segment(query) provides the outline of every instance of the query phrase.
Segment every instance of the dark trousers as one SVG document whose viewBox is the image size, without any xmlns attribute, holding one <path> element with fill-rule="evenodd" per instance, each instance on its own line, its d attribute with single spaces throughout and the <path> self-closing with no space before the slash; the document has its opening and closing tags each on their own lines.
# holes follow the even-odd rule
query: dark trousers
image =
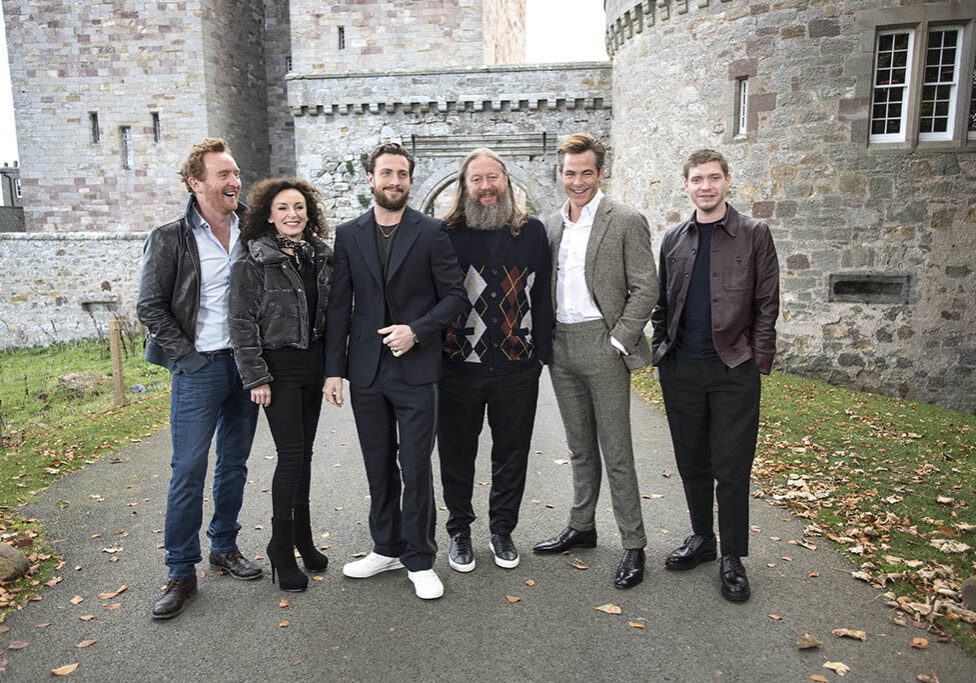
<svg viewBox="0 0 976 683">
<path fill-rule="evenodd" d="M 400 378 L 395 366 L 395 359 L 384 348 L 376 380 L 368 387 L 351 384 L 351 400 L 371 496 L 369 522 L 375 553 L 399 558 L 409 571 L 420 571 L 432 568 L 437 547 L 434 537 L 435 515 L 431 461 L 436 428 L 437 402 L 437 383 L 410 386 Z"/>
<path fill-rule="evenodd" d="M 272 499 L 273 517 L 279 519 L 292 519 L 295 507 L 308 507 L 310 492 L 310 470 L 313 446 L 322 405 L 324 369 L 321 342 L 316 342 L 308 349 L 285 349 L 264 351 L 264 356 L 273 379 L 271 383 L 271 403 L 264 409 L 277 450 L 277 461 L 272 486 Z"/>
<path fill-rule="evenodd" d="M 473 376 L 445 367 L 439 386 L 438 446 L 445 503 L 449 512 L 447 531 L 451 535 L 469 528 L 476 517 L 472 505 L 472 496 L 479 436 L 482 430 L 486 409 L 492 437 L 491 463 L 492 473 L 489 501 L 489 528 L 492 534 L 511 534 L 518 522 L 519 510 L 525 485 L 528 455 L 535 417 L 541 366 L 537 365 L 516 373 L 491 377 Z"/>
<path fill-rule="evenodd" d="M 721 554 L 743 557 L 748 555 L 748 501 L 751 470 L 757 441 L 760 397 L 760 378 L 758 368 L 752 359 L 730 369 L 720 360 L 696 362 L 679 360 L 668 354 L 659 366 L 662 391 L 678 469 L 682 479 L 694 534 L 709 537 L 713 535 L 713 481 L 718 505 Z"/>
</svg>

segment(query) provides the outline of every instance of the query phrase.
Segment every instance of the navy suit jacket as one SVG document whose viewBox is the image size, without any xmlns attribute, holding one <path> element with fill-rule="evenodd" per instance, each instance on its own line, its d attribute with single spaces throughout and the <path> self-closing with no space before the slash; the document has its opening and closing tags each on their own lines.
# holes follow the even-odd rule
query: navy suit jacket
<svg viewBox="0 0 976 683">
<path fill-rule="evenodd" d="M 382 335 L 376 331 L 384 326 L 388 306 L 394 324 L 408 324 L 421 342 L 399 357 L 392 357 L 402 379 L 411 386 L 434 382 L 440 379 L 442 331 L 469 306 L 456 256 L 442 222 L 407 207 L 402 217 L 393 246 L 384 283 L 375 240 L 375 223 L 372 208 L 357 218 L 342 224 L 336 230 L 333 280 L 327 314 L 326 343 L 326 376 L 340 376 L 359 386 L 371 386 L 376 376 L 382 350 Z"/>
</svg>

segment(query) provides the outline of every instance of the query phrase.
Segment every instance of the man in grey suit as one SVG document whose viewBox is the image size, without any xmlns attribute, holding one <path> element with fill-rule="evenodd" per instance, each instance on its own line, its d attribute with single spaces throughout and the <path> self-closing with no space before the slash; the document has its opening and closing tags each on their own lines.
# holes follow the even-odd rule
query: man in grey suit
<svg viewBox="0 0 976 683">
<path fill-rule="evenodd" d="M 601 478 L 601 451 L 607 468 L 613 508 L 624 550 L 614 581 L 616 588 L 634 587 L 643 580 L 646 542 L 632 444 L 629 412 L 630 390 L 629 372 L 651 364 L 651 354 L 643 332 L 657 297 L 657 280 L 647 221 L 638 211 L 605 197 L 599 187 L 604 175 L 605 147 L 589 134 L 579 133 L 569 137 L 558 147 L 559 171 L 568 199 L 561 210 L 546 218 L 553 263 L 552 285 L 556 319 L 550 374 L 567 435 L 573 472 L 574 500 L 567 527 L 556 536 L 533 547 L 536 553 L 558 553 L 574 547 L 596 547 L 596 534 L 594 518 Z"/>
</svg>

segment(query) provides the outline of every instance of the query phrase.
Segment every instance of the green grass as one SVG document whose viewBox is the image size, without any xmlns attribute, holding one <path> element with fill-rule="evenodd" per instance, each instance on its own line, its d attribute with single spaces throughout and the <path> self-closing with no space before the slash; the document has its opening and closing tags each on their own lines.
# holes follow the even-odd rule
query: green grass
<svg viewBox="0 0 976 683">
<path fill-rule="evenodd" d="M 0 540 L 20 548 L 32 563 L 28 574 L 14 581 L 0 585 L 0 622 L 5 610 L 20 608 L 28 600 L 41 598 L 40 592 L 46 582 L 57 581 L 56 573 L 62 564 L 38 520 L 23 518 L 17 507 L 66 474 L 97 460 L 129 443 L 150 435 L 168 423 L 169 385 L 167 372 L 130 355 L 125 367 L 126 387 L 138 382 L 148 386 L 157 383 L 153 391 L 137 395 L 124 406 L 112 408 L 113 396 L 111 387 L 95 392 L 77 392 L 57 388 L 57 378 L 67 372 L 110 373 L 107 343 L 86 342 L 55 347 L 26 349 L 0 353 L 0 397 L 5 427 L 0 442 Z"/>
<path fill-rule="evenodd" d="M 827 539 L 859 565 L 865 580 L 903 598 L 900 613 L 936 634 L 947 633 L 971 653 L 976 653 L 976 627 L 950 615 L 925 617 L 906 603 L 932 603 L 939 587 L 958 591 L 960 582 L 976 573 L 975 551 L 943 552 L 930 545 L 934 539 L 947 539 L 976 548 L 976 416 L 926 404 L 850 390 L 779 372 L 763 378 L 760 433 L 752 479 L 762 497 L 806 519 L 809 540 Z M 650 402 L 663 408 L 659 384 L 646 369 L 634 377 L 635 388 Z"/>
</svg>

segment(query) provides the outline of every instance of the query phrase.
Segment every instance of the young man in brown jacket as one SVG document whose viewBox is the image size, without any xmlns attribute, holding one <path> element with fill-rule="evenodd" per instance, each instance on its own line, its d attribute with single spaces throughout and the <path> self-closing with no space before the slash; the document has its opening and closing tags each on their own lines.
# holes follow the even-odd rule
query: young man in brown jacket
<svg viewBox="0 0 976 683">
<path fill-rule="evenodd" d="M 659 300 L 653 312 L 653 362 L 658 368 L 677 465 L 683 481 L 693 533 L 665 559 L 667 569 L 686 570 L 717 557 L 713 520 L 713 480 L 717 482 L 721 552 L 721 593 L 727 600 L 741 602 L 750 598 L 750 586 L 740 559 L 748 554 L 748 498 L 751 469 L 757 440 L 760 396 L 760 373 L 769 375 L 775 351 L 775 326 L 779 305 L 779 266 L 768 224 L 737 212 L 724 198 L 731 181 L 727 160 L 715 150 L 701 149 L 692 154 L 684 165 L 684 187 L 696 208 L 690 218 L 667 232 L 662 241 L 659 264 Z"/>
</svg>

